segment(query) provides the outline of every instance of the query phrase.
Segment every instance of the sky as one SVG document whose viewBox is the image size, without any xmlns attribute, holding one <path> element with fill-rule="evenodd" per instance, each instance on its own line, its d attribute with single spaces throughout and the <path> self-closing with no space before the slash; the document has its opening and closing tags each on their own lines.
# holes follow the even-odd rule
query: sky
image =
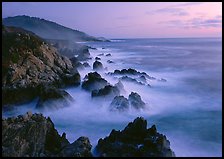
<svg viewBox="0 0 224 159">
<path fill-rule="evenodd" d="M 43 18 L 47 20 L 53 21 L 64 26 L 82 31 L 90 35 L 98 37 L 115 38 L 167 38 L 190 37 L 222 37 L 222 2 L 2 2 L 2 18 L 19 15 L 27 15 L 29 16 Z"/>
</svg>

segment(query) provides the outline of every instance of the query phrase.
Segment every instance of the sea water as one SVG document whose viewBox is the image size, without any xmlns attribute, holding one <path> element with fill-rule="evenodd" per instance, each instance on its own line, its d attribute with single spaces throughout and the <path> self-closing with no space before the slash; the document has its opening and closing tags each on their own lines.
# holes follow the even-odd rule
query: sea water
<svg viewBox="0 0 224 159">
<path fill-rule="evenodd" d="M 66 90 L 76 101 L 66 108 L 55 110 L 49 110 L 41 112 L 46 116 L 50 116 L 60 134 L 65 132 L 69 141 L 72 142 L 81 136 L 88 136 L 93 147 L 97 144 L 99 138 L 103 138 L 110 134 L 112 129 L 122 130 L 130 122 L 139 116 L 143 116 L 148 122 L 148 128 L 155 124 L 159 132 L 165 134 L 170 142 L 172 150 L 175 152 L 176 156 L 222 156 L 222 51 L 221 38 L 173 38 L 169 39 L 115 39 L 110 42 L 90 42 L 85 44 L 98 49 L 96 50 L 90 49 L 92 60 L 87 61 L 92 67 L 79 70 L 82 80 L 88 72 L 93 72 L 92 65 L 96 56 L 100 58 L 105 70 L 97 72 L 113 85 L 119 80 L 105 73 L 112 72 L 116 69 L 132 68 L 141 72 L 143 71 L 157 79 L 147 81 L 152 87 L 137 85 L 130 82 L 122 82 L 126 91 L 121 94 L 126 97 L 132 92 L 136 92 L 141 95 L 142 100 L 146 103 L 146 109 L 138 111 L 131 109 L 125 113 L 109 112 L 109 107 L 111 100 L 104 98 L 92 98 L 90 93 L 82 89 L 81 86 L 68 88 Z M 24 113 L 29 110 L 33 112 L 40 112 L 34 108 L 37 101 L 35 99 L 32 103 L 24 105 L 12 111 L 3 113 L 3 117 L 12 116 Z M 166 82 L 161 82 L 161 78 L 166 79 Z M 113 61 L 115 63 L 108 63 L 107 60 Z M 110 52 L 111 56 L 104 56 Z"/>
</svg>

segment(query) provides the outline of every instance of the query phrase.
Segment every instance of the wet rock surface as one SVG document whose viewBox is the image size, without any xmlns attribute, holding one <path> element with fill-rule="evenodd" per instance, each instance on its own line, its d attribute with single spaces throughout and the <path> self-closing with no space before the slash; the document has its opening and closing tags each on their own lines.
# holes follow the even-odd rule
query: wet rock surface
<svg viewBox="0 0 224 159">
<path fill-rule="evenodd" d="M 87 137 L 81 137 L 77 140 L 71 144 L 69 142 L 66 138 L 66 134 L 64 132 L 61 137 L 55 128 L 53 123 L 49 117 L 47 118 L 40 114 L 33 114 L 29 112 L 24 115 L 20 115 L 17 117 L 13 117 L 5 119 L 2 119 L 2 156 L 5 157 L 78 157 L 76 156 L 82 157 L 86 157 L 91 156 L 91 145 Z"/>
<path fill-rule="evenodd" d="M 114 98 L 112 102 L 111 102 L 109 110 L 112 111 L 116 111 L 123 112 L 128 110 L 129 108 L 129 103 L 128 99 L 123 96 L 117 96 L 115 97 Z"/>
<path fill-rule="evenodd" d="M 105 86 L 104 88 L 97 90 L 93 90 L 92 93 L 92 97 L 93 97 L 105 96 L 103 97 L 107 96 L 114 97 L 118 95 L 120 95 L 120 91 L 118 87 L 109 85 Z"/>
<path fill-rule="evenodd" d="M 103 138 L 99 139 L 96 149 L 97 152 L 100 157 L 175 157 L 174 153 L 171 149 L 169 140 L 167 140 L 166 136 L 157 132 L 155 124 L 150 128 L 147 129 L 147 122 L 144 118 L 140 117 L 139 117 L 134 120 L 134 121 L 129 123 L 125 128 L 125 129 L 121 131 L 119 130 L 117 131 L 113 129 L 108 137 Z"/>
<path fill-rule="evenodd" d="M 131 93 L 128 98 L 129 101 L 131 106 L 132 106 L 136 109 L 140 109 L 145 107 L 145 103 L 142 101 L 141 97 L 138 93 L 134 92 L 131 92 Z"/>
</svg>

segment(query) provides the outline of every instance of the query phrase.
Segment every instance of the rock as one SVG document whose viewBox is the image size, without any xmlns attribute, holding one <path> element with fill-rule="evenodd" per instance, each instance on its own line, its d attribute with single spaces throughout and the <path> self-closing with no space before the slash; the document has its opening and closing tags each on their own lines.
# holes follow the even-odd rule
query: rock
<svg viewBox="0 0 224 159">
<path fill-rule="evenodd" d="M 113 61 L 109 60 L 107 60 L 107 63 L 115 63 Z"/>
<path fill-rule="evenodd" d="M 48 87 L 44 86 L 41 91 L 41 93 L 39 99 L 37 103 L 36 108 L 41 109 L 56 109 L 66 107 L 70 105 L 74 100 L 71 96 L 71 95 L 66 92 L 67 91 L 56 89 L 57 88 Z"/>
<path fill-rule="evenodd" d="M 93 69 L 96 70 L 102 70 L 103 68 L 103 66 L 101 62 L 97 61 L 96 60 L 93 64 Z"/>
<path fill-rule="evenodd" d="M 60 55 L 57 49 L 48 44 L 42 39 L 36 35 L 31 32 L 24 30 L 20 28 L 12 27 L 4 27 L 2 31 L 3 31 L 3 41 L 2 45 L 4 46 L 2 50 L 2 89 L 4 98 L 3 99 L 3 105 L 12 105 L 21 104 L 29 102 L 38 96 L 39 94 L 37 87 L 43 84 L 51 85 L 55 85 L 58 87 L 64 86 L 71 83 L 71 85 L 80 83 L 78 72 L 75 75 L 72 73 L 75 68 L 73 66 L 71 61 L 66 57 Z M 69 75 L 68 81 L 67 79 L 66 75 Z M 62 82 L 67 81 L 67 84 Z"/>
<path fill-rule="evenodd" d="M 26 116 L 26 119 L 20 117 L 12 118 L 2 119 L 2 156 L 5 157 L 75 157 L 79 156 L 83 157 L 88 156 L 92 156 L 90 151 L 92 146 L 91 145 L 88 138 L 84 137 L 81 137 L 77 140 L 71 144 L 69 142 L 66 138 L 65 132 L 61 137 L 55 128 L 53 123 L 49 117 L 47 118 L 40 114 L 33 114 Z"/>
<path fill-rule="evenodd" d="M 90 67 L 89 63 L 85 62 L 83 64 L 84 67 Z"/>
<path fill-rule="evenodd" d="M 79 68 L 83 68 L 83 66 L 81 62 L 80 63 L 77 57 L 72 57 L 73 58 L 70 58 L 71 63 L 72 62 L 73 67 Z"/>
<path fill-rule="evenodd" d="M 92 97 L 96 97 L 103 96 L 105 97 L 106 96 L 114 97 L 118 95 L 120 95 L 120 90 L 115 86 L 108 85 L 103 88 L 98 90 L 93 90 L 92 93 Z"/>
<path fill-rule="evenodd" d="M 82 51 L 82 52 L 79 53 L 77 59 L 80 61 L 84 61 L 90 59 L 90 54 L 88 48 L 84 48 Z"/>
<path fill-rule="evenodd" d="M 106 56 L 111 56 L 110 52 L 109 54 L 106 54 Z"/>
<path fill-rule="evenodd" d="M 98 90 L 103 88 L 107 85 L 109 84 L 105 79 L 101 78 L 100 74 L 99 74 L 96 72 L 90 72 L 92 73 L 88 73 L 88 75 L 86 75 L 82 84 L 82 88 L 89 91 Z"/>
<path fill-rule="evenodd" d="M 103 46 L 102 49 L 105 49 Z"/>
<path fill-rule="evenodd" d="M 146 85 L 144 83 L 140 82 L 133 78 L 127 76 L 123 76 L 118 79 L 120 79 L 126 81 L 135 83 L 139 85 Z"/>
<path fill-rule="evenodd" d="M 138 93 L 132 92 L 131 93 L 128 98 L 129 101 L 131 106 L 135 108 L 135 109 L 139 109 L 144 108 L 145 104 L 141 99 L 141 97 Z"/>
<path fill-rule="evenodd" d="M 129 104 L 128 99 L 123 96 L 118 96 L 114 97 L 114 98 L 110 105 L 110 111 L 117 111 L 121 112 L 125 111 L 129 109 Z"/>
<path fill-rule="evenodd" d="M 78 72 L 78 71 L 73 72 L 75 73 L 68 74 L 64 74 L 61 78 L 60 86 L 62 87 L 63 86 L 76 86 L 80 85 L 80 80 L 81 82 L 80 75 Z"/>
<path fill-rule="evenodd" d="M 92 157 L 91 151 L 92 145 L 90 143 L 89 139 L 86 137 L 82 137 L 84 136 L 80 137 L 77 140 L 71 144 L 66 146 L 61 152 L 60 156 L 63 157 Z M 74 153 L 75 152 L 77 153 Z"/>
<path fill-rule="evenodd" d="M 134 121 L 129 123 L 125 128 L 124 130 L 120 131 L 112 130 L 109 136 L 103 139 L 99 139 L 96 148 L 96 150 L 100 157 L 104 156 L 105 157 L 175 157 L 175 155 L 173 151 L 172 151 L 170 147 L 170 143 L 166 138 L 166 136 L 157 132 L 155 125 L 154 124 L 151 128 L 147 129 L 147 122 L 143 117 L 139 117 L 134 120 Z"/>
<path fill-rule="evenodd" d="M 98 54 L 97 56 L 104 56 L 104 53 L 100 53 L 102 54 Z"/>
<path fill-rule="evenodd" d="M 118 88 L 121 92 L 125 92 L 124 86 L 120 80 L 119 79 L 118 84 L 117 82 L 114 86 Z"/>
<path fill-rule="evenodd" d="M 95 60 L 101 60 L 101 58 L 97 57 L 95 57 Z"/>
</svg>

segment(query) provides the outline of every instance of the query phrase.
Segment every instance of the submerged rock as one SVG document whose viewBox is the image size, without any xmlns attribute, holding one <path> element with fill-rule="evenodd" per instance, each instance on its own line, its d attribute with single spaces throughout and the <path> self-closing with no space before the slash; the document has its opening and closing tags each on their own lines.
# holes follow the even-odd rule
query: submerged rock
<svg viewBox="0 0 224 159">
<path fill-rule="evenodd" d="M 128 99 L 123 96 L 118 96 L 114 97 L 114 98 L 110 105 L 110 111 L 117 111 L 121 112 L 125 111 L 129 109 L 129 104 Z"/>
<path fill-rule="evenodd" d="M 100 74 L 99 74 L 96 72 L 90 72 L 92 73 L 88 73 L 88 75 L 86 75 L 82 84 L 82 88 L 89 91 L 98 90 L 103 88 L 107 85 L 109 85 L 109 84 L 105 79 L 101 78 Z"/>
<path fill-rule="evenodd" d="M 20 115 L 16 118 L 12 118 L 2 119 L 2 156 L 5 157 L 78 157 L 76 156 L 82 157 L 86 157 L 91 156 L 91 144 L 89 143 L 89 139 L 85 137 L 81 137 L 77 140 L 71 144 L 69 142 L 66 138 L 66 134 L 64 132 L 61 137 L 55 128 L 53 123 L 49 117 L 47 118 L 40 114 L 36 114 L 28 113 L 24 115 Z"/>
<path fill-rule="evenodd" d="M 124 130 L 120 131 L 112 130 L 109 136 L 103 139 L 102 138 L 98 140 L 98 143 L 96 147 L 96 151 L 98 152 L 100 157 L 175 157 L 174 153 L 171 149 L 169 140 L 167 140 L 165 135 L 158 133 L 156 129 L 156 126 L 154 125 L 150 128 L 147 129 L 147 122 L 144 118 L 140 117 L 139 117 L 134 120 L 134 121 L 129 123 L 125 128 Z"/>
<path fill-rule="evenodd" d="M 142 101 L 141 97 L 138 93 L 132 92 L 131 93 L 128 98 L 129 101 L 131 106 L 135 108 L 136 109 L 140 109 L 145 107 L 145 103 Z"/>
<path fill-rule="evenodd" d="M 93 69 L 96 70 L 102 70 L 103 68 L 103 66 L 101 62 L 97 61 L 96 60 L 93 64 Z"/>
<path fill-rule="evenodd" d="M 126 76 L 123 76 L 118 79 L 120 79 L 126 81 L 135 83 L 139 85 L 145 85 L 145 84 L 141 82 L 136 80 L 136 79 Z"/>
</svg>

